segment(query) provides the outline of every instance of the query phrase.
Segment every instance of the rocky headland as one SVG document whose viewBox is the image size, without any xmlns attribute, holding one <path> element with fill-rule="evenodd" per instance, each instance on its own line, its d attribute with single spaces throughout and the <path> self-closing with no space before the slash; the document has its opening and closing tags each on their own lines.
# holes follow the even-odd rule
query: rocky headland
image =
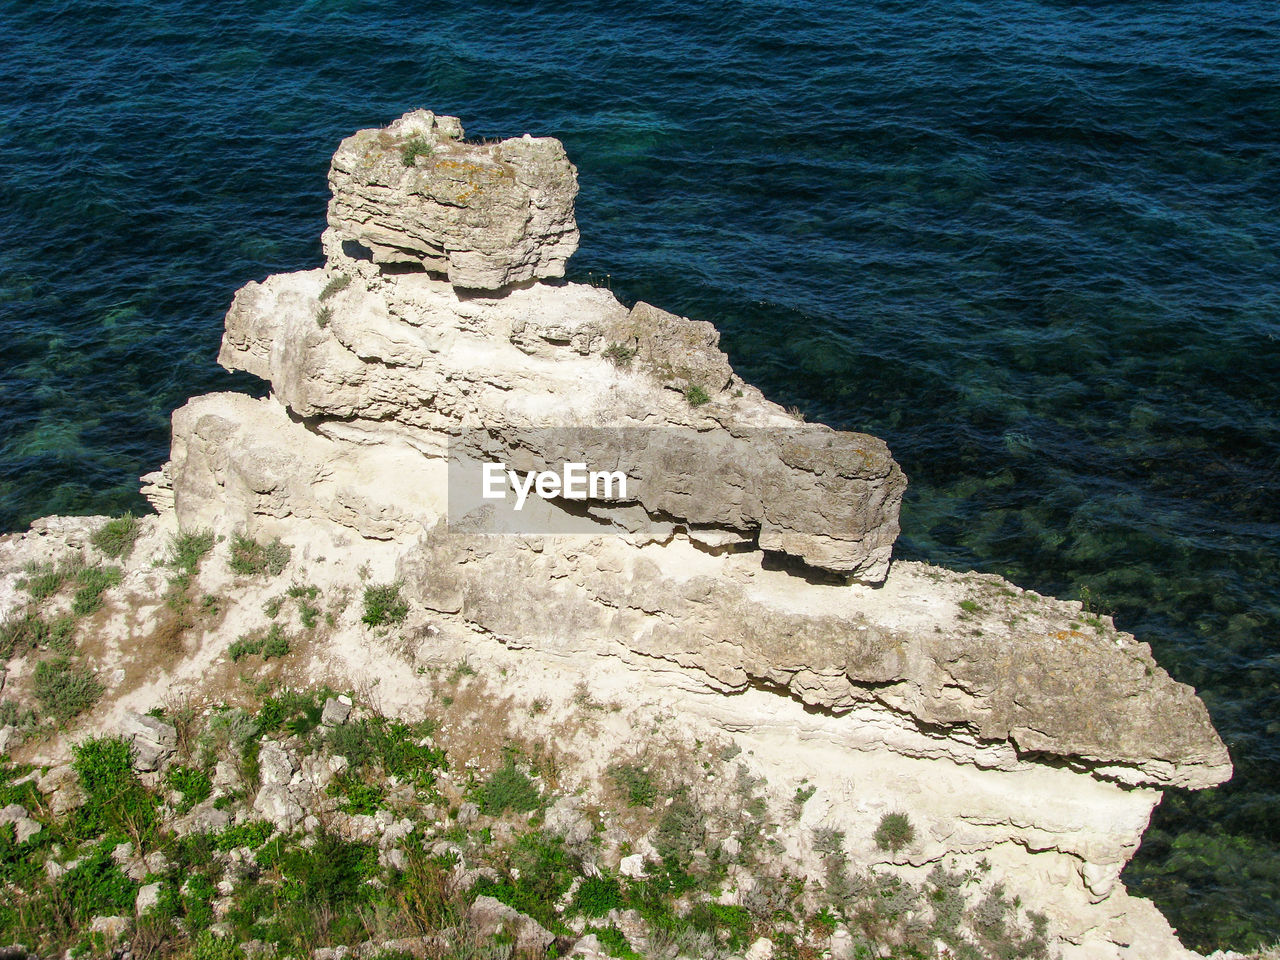
<svg viewBox="0 0 1280 960">
<path fill-rule="evenodd" d="M 1201 701 L 1104 615 L 985 576 L 890 560 L 906 478 L 881 439 L 803 422 L 736 377 L 712 326 L 560 278 L 577 244 L 575 168 L 553 138 L 470 143 L 457 119 L 420 111 L 344 140 L 333 159 L 323 267 L 246 284 L 230 305 L 219 362 L 270 383 L 266 399 L 228 393 L 196 397 L 174 413 L 171 459 L 143 481 L 156 515 L 138 519 L 48 518 L 0 541 L 0 610 L 7 667 L 2 737 L 10 759 L 0 837 L 9 890 L 0 923 L 39 955 L 84 940 L 93 950 L 171 953 L 465 956 L 921 956 L 1192 957 L 1151 903 L 1128 895 L 1119 879 L 1166 787 L 1207 788 L 1228 779 L 1232 765 Z M 535 497 L 515 528 L 493 529 L 459 471 L 486 458 L 526 473 L 579 460 L 635 479 L 626 496 L 596 501 Z M 318 849 L 336 863 L 358 847 L 365 889 L 329 888 L 327 924 L 279 932 L 318 882 L 299 866 Z M 116 884 L 117 901 L 84 899 L 86 863 Z M 437 877 L 438 908 L 420 910 L 423 876 Z M 61 911 L 38 943 L 39 910 Z M 132 816 L 102 816 L 136 793 Z M 528 852 L 556 849 L 556 871 Z"/>
</svg>

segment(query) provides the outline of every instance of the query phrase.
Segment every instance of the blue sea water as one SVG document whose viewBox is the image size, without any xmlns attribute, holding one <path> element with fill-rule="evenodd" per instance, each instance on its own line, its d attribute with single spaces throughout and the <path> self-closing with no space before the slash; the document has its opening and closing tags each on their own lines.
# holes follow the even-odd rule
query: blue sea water
<svg viewBox="0 0 1280 960">
<path fill-rule="evenodd" d="M 898 555 L 1002 573 L 1028 588 L 1089 599 L 1153 646 L 1162 664 L 1201 692 L 1238 765 L 1234 782 L 1213 792 L 1168 795 L 1125 881 L 1161 906 L 1191 946 L 1240 946 L 1280 938 L 1280 224 L 1280 6 L 1272 0 L 1134 2 L 813 0 L 375 4 L 361 0 L 0 3 L 0 530 L 19 529 L 40 514 L 139 509 L 136 476 L 166 459 L 169 413 L 194 393 L 263 387 L 214 365 L 225 306 L 244 281 L 318 264 L 328 158 L 340 137 L 421 106 L 462 117 L 469 134 L 495 138 L 529 132 L 561 137 L 580 170 L 582 246 L 570 274 L 715 324 L 739 373 L 811 418 L 884 436 L 911 479 Z"/>
</svg>

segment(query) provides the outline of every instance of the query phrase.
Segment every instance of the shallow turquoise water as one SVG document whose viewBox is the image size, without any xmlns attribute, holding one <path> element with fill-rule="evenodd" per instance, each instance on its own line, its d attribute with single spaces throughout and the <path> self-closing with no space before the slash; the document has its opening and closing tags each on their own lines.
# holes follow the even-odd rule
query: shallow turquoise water
<svg viewBox="0 0 1280 960">
<path fill-rule="evenodd" d="M 393 5 L 320 0 L 289 6 L 257 2 L 0 3 L 0 497 L 0 529 L 17 529 L 39 514 L 137 508 L 136 477 L 166 458 L 169 412 L 194 393 L 262 387 L 214 365 L 223 311 L 244 281 L 318 263 L 328 158 L 340 137 L 420 105 L 463 117 L 470 135 L 552 134 L 563 139 L 580 170 L 582 244 L 572 274 L 717 324 L 738 372 L 813 419 L 884 435 L 911 478 L 899 555 L 1003 573 L 1024 586 L 1092 600 L 1150 643 L 1173 675 L 1200 688 L 1239 769 L 1226 789 L 1167 799 L 1128 878 L 1199 947 L 1280 937 L 1280 328 L 1280 15 L 1275 3 L 853 2 L 566 3 Z"/>
</svg>

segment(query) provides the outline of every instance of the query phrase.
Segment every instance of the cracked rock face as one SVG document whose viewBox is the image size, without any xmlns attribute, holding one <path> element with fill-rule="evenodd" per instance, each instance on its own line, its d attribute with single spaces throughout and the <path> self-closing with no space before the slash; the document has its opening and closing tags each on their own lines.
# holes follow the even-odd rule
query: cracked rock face
<svg viewBox="0 0 1280 960">
<path fill-rule="evenodd" d="M 460 121 L 421 110 L 409 113 L 382 130 L 363 130 L 344 140 L 334 156 L 329 175 L 332 197 L 327 218 L 336 239 L 366 250 L 374 263 L 391 268 L 411 267 L 445 275 L 455 287 L 476 290 L 495 290 L 526 281 L 563 276 L 566 262 L 576 249 L 579 237 L 574 216 L 577 174 L 558 139 L 523 137 L 492 144 L 464 143 Z"/>
</svg>

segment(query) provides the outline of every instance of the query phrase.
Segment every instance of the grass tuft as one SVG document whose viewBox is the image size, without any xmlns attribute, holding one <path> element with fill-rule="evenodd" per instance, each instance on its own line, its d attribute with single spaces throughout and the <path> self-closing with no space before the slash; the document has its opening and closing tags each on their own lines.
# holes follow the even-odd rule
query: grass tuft
<svg viewBox="0 0 1280 960">
<path fill-rule="evenodd" d="M 291 548 L 277 538 L 266 544 L 262 544 L 253 539 L 237 534 L 232 539 L 228 559 L 228 565 L 233 572 L 241 575 L 252 576 L 265 573 L 271 576 L 279 575 L 288 563 L 291 556 Z"/>
<path fill-rule="evenodd" d="M 396 582 L 387 584 L 376 584 L 366 587 L 363 595 L 364 613 L 361 621 L 372 627 L 403 622 L 407 616 L 409 609 L 408 602 L 401 597 L 401 584 Z"/>
<path fill-rule="evenodd" d="M 883 815 L 873 836 L 876 846 L 881 850 L 895 853 L 912 842 L 915 837 L 915 830 L 906 813 L 894 812 Z"/>
<path fill-rule="evenodd" d="M 90 671 L 73 663 L 67 657 L 56 657 L 37 663 L 32 676 L 32 692 L 44 711 L 60 723 L 67 722 L 95 704 L 103 693 L 103 687 Z"/>
<path fill-rule="evenodd" d="M 75 616 L 84 616 L 97 611 L 103 605 L 102 594 L 108 589 L 119 584 L 122 579 L 122 571 L 116 566 L 93 565 L 81 569 L 77 575 L 77 581 L 80 585 L 73 598 L 72 610 Z"/>
<path fill-rule="evenodd" d="M 711 398 L 702 386 L 694 384 L 690 384 L 683 393 L 690 406 L 697 407 L 710 402 Z"/>
<path fill-rule="evenodd" d="M 171 567 L 188 574 L 196 573 L 203 558 L 211 551 L 215 541 L 215 535 L 210 529 L 190 532 L 181 532 L 173 536 L 170 543 L 171 551 L 168 562 Z"/>
<path fill-rule="evenodd" d="M 404 167 L 412 167 L 416 165 L 416 160 L 420 157 L 430 157 L 434 151 L 434 146 L 426 140 L 420 137 L 413 137 L 401 146 L 401 157 Z"/>
<path fill-rule="evenodd" d="M 91 542 L 104 554 L 111 559 L 123 559 L 129 556 L 140 533 L 140 523 L 129 512 L 120 517 L 109 520 L 92 535 Z"/>
</svg>

